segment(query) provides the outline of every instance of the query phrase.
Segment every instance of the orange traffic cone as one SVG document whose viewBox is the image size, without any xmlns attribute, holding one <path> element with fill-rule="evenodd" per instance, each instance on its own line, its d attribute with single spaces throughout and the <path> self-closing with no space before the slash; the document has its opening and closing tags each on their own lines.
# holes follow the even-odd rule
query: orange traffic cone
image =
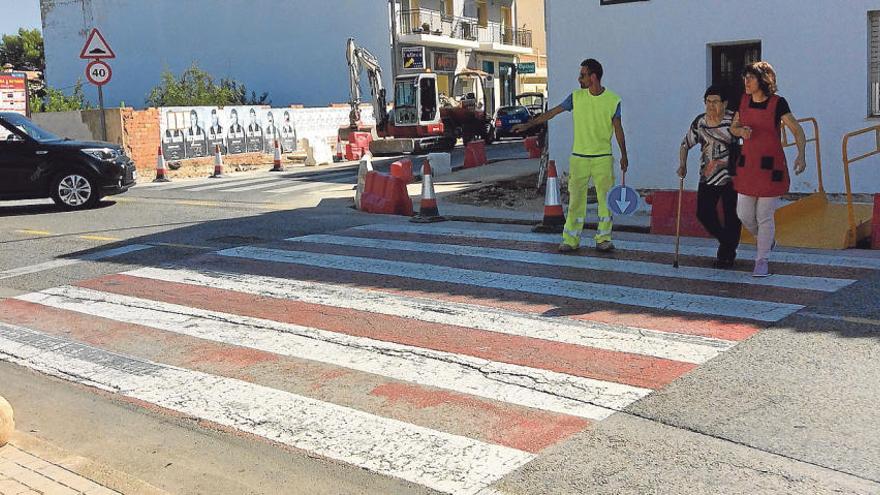
<svg viewBox="0 0 880 495">
<path fill-rule="evenodd" d="M 284 171 L 281 160 L 281 152 L 278 140 L 276 138 L 275 143 L 274 151 L 273 168 L 269 171 L 276 172 L 282 172 Z"/>
<path fill-rule="evenodd" d="M 434 190 L 430 161 L 426 158 L 424 162 L 422 173 L 422 192 L 419 211 L 418 215 L 410 219 L 412 222 L 425 223 L 444 221 L 444 217 L 440 217 Z"/>
<path fill-rule="evenodd" d="M 215 148 L 214 163 L 214 173 L 209 178 L 224 178 L 223 171 L 224 165 L 220 146 L 216 144 Z"/>
<path fill-rule="evenodd" d="M 561 201 L 560 191 L 556 168 L 554 160 L 550 160 L 548 164 L 548 173 L 546 185 L 544 216 L 542 223 L 533 228 L 533 232 L 552 233 L 562 233 L 565 222 L 565 218 Z"/>
<path fill-rule="evenodd" d="M 157 162 L 156 177 L 153 182 L 161 183 L 162 182 L 170 182 L 170 179 L 166 178 L 167 168 L 163 152 L 161 145 L 159 145 L 158 150 Z"/>
</svg>

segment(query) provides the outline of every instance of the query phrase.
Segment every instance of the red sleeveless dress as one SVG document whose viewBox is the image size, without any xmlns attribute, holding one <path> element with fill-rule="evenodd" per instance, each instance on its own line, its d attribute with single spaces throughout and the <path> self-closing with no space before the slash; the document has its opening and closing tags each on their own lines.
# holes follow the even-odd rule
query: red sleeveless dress
<svg viewBox="0 0 880 495">
<path fill-rule="evenodd" d="M 782 145 L 776 115 L 776 111 L 779 100 L 777 95 L 771 96 L 765 109 L 750 108 L 751 97 L 745 93 L 740 101 L 739 113 L 741 125 L 752 128 L 751 138 L 743 140 L 742 153 L 737 164 L 733 169 L 735 190 L 741 194 L 756 197 L 774 197 L 781 196 L 789 191 L 790 179 L 786 159 Z"/>
</svg>

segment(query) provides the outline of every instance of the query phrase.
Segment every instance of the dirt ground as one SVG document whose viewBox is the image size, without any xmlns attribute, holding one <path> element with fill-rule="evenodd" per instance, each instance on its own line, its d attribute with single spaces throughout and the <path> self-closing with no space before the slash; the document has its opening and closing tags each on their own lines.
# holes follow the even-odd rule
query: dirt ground
<svg viewBox="0 0 880 495">
<path fill-rule="evenodd" d="M 460 192 L 443 199 L 454 203 L 494 208 L 523 211 L 542 211 L 545 197 L 543 192 L 539 193 L 536 188 L 537 173 L 509 180 L 501 181 Z M 564 206 L 568 202 L 567 182 L 560 180 L 561 201 Z M 595 190 L 591 187 L 588 197 L 588 203 L 596 202 Z"/>
</svg>

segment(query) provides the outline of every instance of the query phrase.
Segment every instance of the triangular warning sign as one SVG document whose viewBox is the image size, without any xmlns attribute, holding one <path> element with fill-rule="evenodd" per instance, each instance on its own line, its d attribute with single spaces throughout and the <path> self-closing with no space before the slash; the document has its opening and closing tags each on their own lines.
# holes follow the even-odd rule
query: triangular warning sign
<svg viewBox="0 0 880 495">
<path fill-rule="evenodd" d="M 85 59 L 111 59 L 115 58 L 115 54 L 98 29 L 94 28 L 91 32 L 83 49 L 80 55 L 80 58 Z"/>
</svg>

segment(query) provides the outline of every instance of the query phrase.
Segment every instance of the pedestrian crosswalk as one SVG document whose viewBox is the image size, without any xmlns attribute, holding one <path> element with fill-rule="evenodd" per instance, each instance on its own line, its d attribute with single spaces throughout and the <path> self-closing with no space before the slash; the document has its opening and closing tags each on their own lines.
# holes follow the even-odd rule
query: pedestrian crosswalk
<svg viewBox="0 0 880 495">
<path fill-rule="evenodd" d="M 0 301 L 0 359 L 166 410 L 447 493 L 484 494 L 497 481 L 536 458 L 541 452 L 638 401 L 774 323 L 880 269 L 878 258 L 778 252 L 777 276 L 752 280 L 744 264 L 740 271 L 718 271 L 707 268 L 714 253 L 694 245 L 683 250 L 687 267 L 671 269 L 667 242 L 651 236 L 617 241 L 619 252 L 610 256 L 587 251 L 568 256 L 555 253 L 558 237 L 519 229 L 461 223 L 418 225 L 398 223 L 363 226 L 331 234 L 307 235 L 265 245 L 234 247 L 165 266 L 144 267 Z"/>
<path fill-rule="evenodd" d="M 188 180 L 179 182 L 161 183 L 147 183 L 138 185 L 137 188 L 146 188 L 152 191 L 157 191 L 188 194 L 195 193 L 239 193 L 252 191 L 270 194 L 284 194 L 294 192 L 306 192 L 324 188 L 333 185 L 354 184 L 356 180 L 356 170 L 345 169 L 341 170 L 331 170 L 311 173 L 261 175 L 257 177 L 249 176 L 238 178 Z"/>
</svg>

